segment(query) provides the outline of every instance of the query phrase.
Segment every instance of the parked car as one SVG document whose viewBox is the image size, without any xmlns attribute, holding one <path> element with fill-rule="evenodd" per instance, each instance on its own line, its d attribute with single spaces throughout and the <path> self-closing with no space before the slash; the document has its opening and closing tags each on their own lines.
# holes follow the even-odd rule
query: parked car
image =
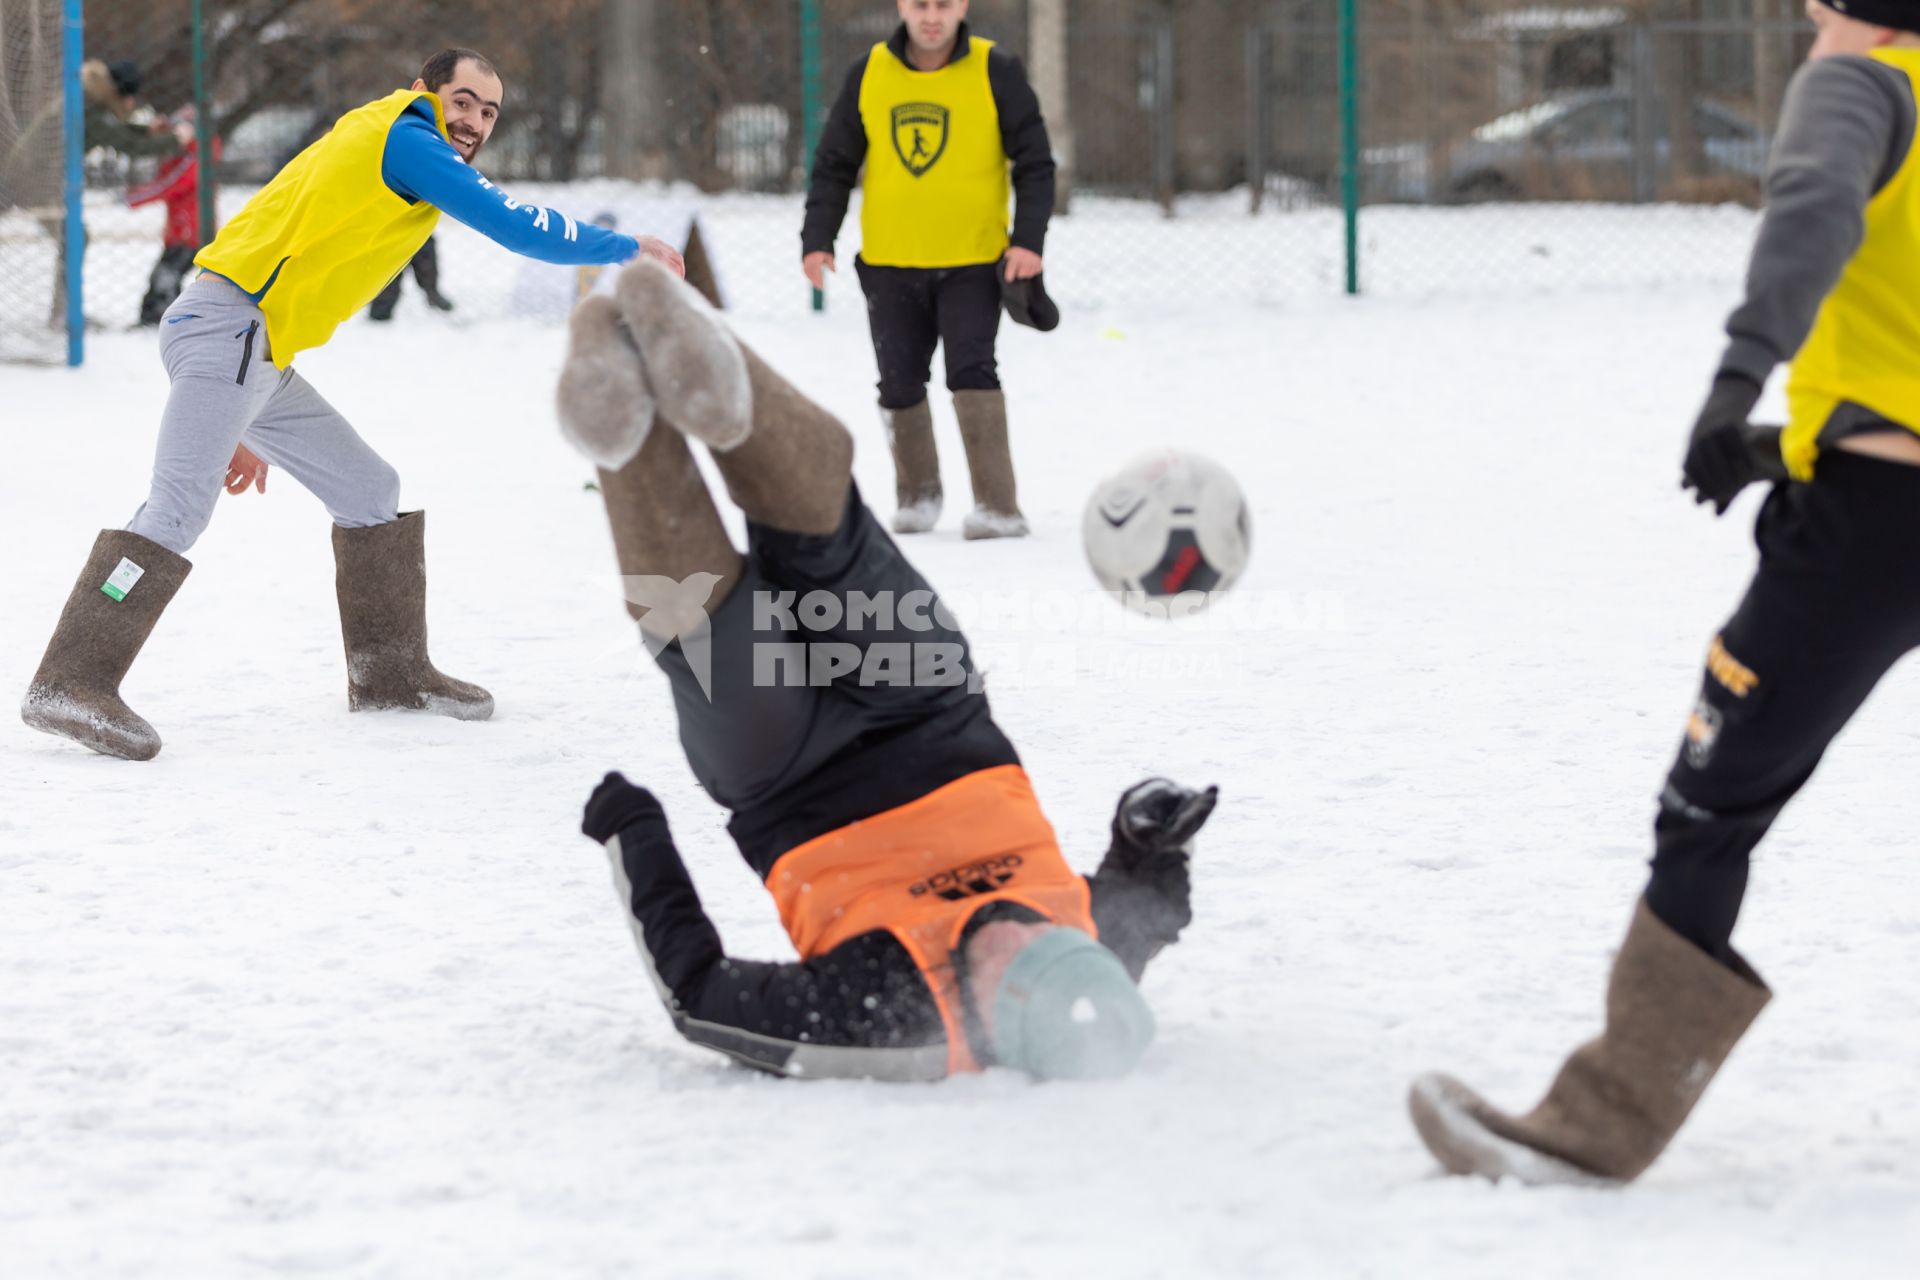
<svg viewBox="0 0 1920 1280">
<path fill-rule="evenodd" d="M 265 183 L 317 136 L 325 124 L 319 107 L 283 105 L 266 107 L 248 116 L 232 129 L 225 139 L 220 172 L 223 181 L 244 185 Z"/>
<path fill-rule="evenodd" d="M 1369 198 L 1388 201 L 1455 202 L 1533 198 L 1578 198 L 1612 200 L 1651 198 L 1667 183 L 1673 158 L 1665 103 L 1647 103 L 1644 154 L 1636 155 L 1634 96 L 1624 89 L 1565 93 L 1495 118 L 1437 150 L 1425 141 L 1370 148 L 1363 152 L 1363 176 Z M 1710 99 L 1695 98 L 1692 121 L 1704 154 L 1707 176 L 1758 181 L 1765 169 L 1770 138 L 1742 116 Z"/>
</svg>

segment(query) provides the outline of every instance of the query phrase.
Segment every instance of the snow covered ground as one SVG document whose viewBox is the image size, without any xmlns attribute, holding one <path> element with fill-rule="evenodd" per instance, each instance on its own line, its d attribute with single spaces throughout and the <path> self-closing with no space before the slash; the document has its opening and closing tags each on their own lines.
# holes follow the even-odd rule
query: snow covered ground
<svg viewBox="0 0 1920 1280">
<path fill-rule="evenodd" d="M 954 513 L 910 551 L 972 622 L 997 705 L 1073 858 L 1092 866 L 1118 790 L 1153 771 L 1223 789 L 1196 860 L 1196 924 L 1147 977 L 1162 1033 L 1137 1076 L 1114 1084 L 1035 1086 L 1001 1072 L 924 1087 L 767 1081 L 683 1045 L 670 1029 L 631 950 L 599 850 L 575 832 L 580 802 L 611 766 L 659 790 L 728 944 L 740 954 L 787 955 L 772 912 L 677 753 L 668 701 L 622 614 L 600 505 L 549 411 L 562 334 L 530 322 L 452 326 L 413 307 L 388 329 L 357 321 L 301 367 L 406 476 L 405 504 L 427 509 L 434 653 L 449 672 L 489 684 L 501 708 L 490 724 L 346 713 L 325 514 L 285 476 L 222 506 L 190 578 L 126 685 L 168 744 L 151 765 L 117 763 L 0 721 L 0 1264 L 7 1277 L 1008 1275 L 1366 1277 L 1907 1276 L 1920 1252 L 1920 1041 L 1913 791 L 1920 688 L 1894 675 L 1763 850 L 1739 941 L 1779 994 L 1668 1156 L 1632 1189 L 1533 1191 L 1439 1178 L 1403 1114 L 1409 1077 L 1445 1066 L 1513 1105 L 1531 1102 L 1565 1052 L 1598 1025 L 1602 979 L 1641 882 L 1653 797 L 1689 706 L 1705 642 L 1744 584 L 1753 496 L 1717 524 L 1676 490 L 1679 448 L 1711 365 L 1728 288 L 1676 285 L 1657 291 L 1111 305 L 1003 344 L 1026 506 L 1037 532 L 1025 543 L 963 545 Z M 107 336 L 84 371 L 0 369 L 0 694 L 22 691 L 97 527 L 124 522 L 142 495 L 164 380 L 148 336 Z M 1215 618 L 1187 627 L 1132 618 L 1090 596 L 1077 522 L 1093 480 L 1138 449 L 1174 441 L 1230 463 L 1256 510 L 1253 572 Z M 859 481 L 878 500 L 890 490 L 858 297 L 844 278 L 826 317 L 748 309 L 742 333 L 857 430 Z M 950 492 L 966 488 L 945 396 L 936 397 Z"/>
</svg>

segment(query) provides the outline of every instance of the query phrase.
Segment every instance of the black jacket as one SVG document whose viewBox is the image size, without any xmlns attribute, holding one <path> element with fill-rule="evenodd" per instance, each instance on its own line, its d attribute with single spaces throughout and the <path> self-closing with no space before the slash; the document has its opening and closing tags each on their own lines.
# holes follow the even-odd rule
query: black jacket
<svg viewBox="0 0 1920 1280">
<path fill-rule="evenodd" d="M 1041 254 L 1055 199 L 1055 166 L 1040 106 L 1020 59 L 996 47 L 988 51 L 988 78 L 999 119 L 1003 148 L 1011 161 L 1015 206 L 1011 244 Z M 802 232 L 802 255 L 818 251 L 832 251 L 869 146 L 859 109 L 860 92 L 871 54 L 854 63 L 824 127 L 815 155 Z M 908 65 L 906 24 L 901 24 L 885 45 L 890 54 Z M 972 55 L 972 40 L 964 22 L 948 65 Z"/>
<path fill-rule="evenodd" d="M 613 874 L 647 970 L 678 1031 L 688 1040 L 773 1074 L 805 1078 L 855 1077 L 904 1081 L 937 1080 L 948 1074 L 948 1038 L 932 993 L 908 951 L 890 932 L 860 934 L 812 960 L 788 963 L 730 958 L 699 899 L 661 811 L 633 813 L 607 842 Z M 1117 955 L 1137 982 L 1151 959 L 1176 940 L 1191 917 L 1188 854 L 1162 854 L 1146 865 L 1128 858 L 1116 841 L 1089 880 L 1090 906 L 1101 942 Z M 994 902 L 975 914 L 967 932 L 997 918 L 1041 919 L 1017 904 Z M 968 1008 L 969 1038 L 978 1044 L 978 1012 Z"/>
</svg>

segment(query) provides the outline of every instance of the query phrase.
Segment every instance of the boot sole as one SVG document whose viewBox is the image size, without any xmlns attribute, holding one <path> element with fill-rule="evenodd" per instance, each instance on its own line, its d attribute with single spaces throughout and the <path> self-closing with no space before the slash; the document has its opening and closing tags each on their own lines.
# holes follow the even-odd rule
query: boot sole
<svg viewBox="0 0 1920 1280">
<path fill-rule="evenodd" d="M 747 360 L 738 342 L 703 297 L 656 262 L 642 261 L 624 270 L 616 287 L 617 302 L 638 347 L 659 411 L 677 430 L 723 452 L 741 445 L 752 430 L 752 392 Z"/>
<path fill-rule="evenodd" d="M 1475 1114 L 1486 1104 L 1462 1084 L 1443 1074 L 1426 1074 L 1413 1081 L 1407 1103 L 1415 1127 L 1427 1148 L 1450 1174 L 1483 1177 L 1496 1182 L 1509 1177 L 1527 1186 L 1619 1186 L 1616 1180 L 1605 1178 L 1492 1131 Z"/>
<path fill-rule="evenodd" d="M 654 423 L 655 400 L 638 351 L 629 338 L 614 301 L 598 295 L 581 303 L 570 320 L 568 353 L 558 382 L 556 401 L 562 434 L 575 449 L 597 465 L 611 471 L 619 470 L 643 448 Z"/>
<path fill-rule="evenodd" d="M 349 709 L 351 713 L 393 711 L 437 715 L 462 721 L 477 722 L 489 720 L 494 712 L 494 704 L 490 699 L 484 703 L 467 702 L 424 694 L 418 702 L 378 701 L 350 698 Z"/>
<path fill-rule="evenodd" d="M 1030 527 L 1024 516 L 1016 515 L 1011 516 L 994 513 L 983 514 L 977 511 L 964 518 L 962 531 L 963 537 L 967 541 L 1025 537 L 1030 535 Z"/>
<path fill-rule="evenodd" d="M 35 730 L 66 739 L 102 755 L 133 761 L 151 760 L 159 753 L 162 743 L 157 733 L 147 726 L 144 731 L 119 728 L 57 696 L 36 698 L 30 695 L 21 708 L 23 722 Z"/>
</svg>

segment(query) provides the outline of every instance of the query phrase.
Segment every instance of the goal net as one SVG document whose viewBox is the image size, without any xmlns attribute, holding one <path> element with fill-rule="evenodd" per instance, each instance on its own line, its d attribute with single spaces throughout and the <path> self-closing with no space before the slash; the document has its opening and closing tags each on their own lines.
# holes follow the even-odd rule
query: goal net
<svg viewBox="0 0 1920 1280">
<path fill-rule="evenodd" d="M 59 274 L 65 215 L 63 183 L 65 146 L 62 46 L 62 0 L 0 0 L 0 361 L 59 361 L 65 354 L 65 297 Z"/>
</svg>

